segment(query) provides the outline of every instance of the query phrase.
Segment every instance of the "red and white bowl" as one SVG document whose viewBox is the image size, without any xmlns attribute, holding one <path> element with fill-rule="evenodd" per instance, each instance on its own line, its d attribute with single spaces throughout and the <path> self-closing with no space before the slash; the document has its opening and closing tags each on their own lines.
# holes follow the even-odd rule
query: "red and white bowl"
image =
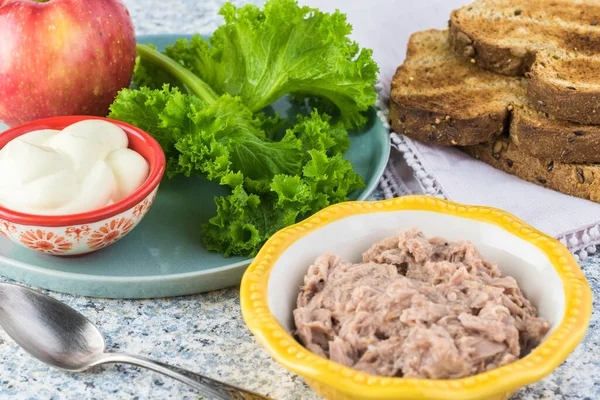
<svg viewBox="0 0 600 400">
<path fill-rule="evenodd" d="M 60 116 L 35 121 L 12 128 L 0 134 L 0 149 L 13 139 L 32 131 L 42 129 L 62 129 L 74 123 L 88 119 L 99 119 L 108 121 L 122 128 L 128 136 L 130 148 L 144 157 L 150 165 L 149 177 L 135 192 L 114 204 L 88 212 L 68 215 L 50 216 L 21 213 L 0 206 L 0 233 L 19 245 L 44 254 L 59 256 L 70 256 L 81 255 L 102 249 L 118 241 L 134 229 L 146 215 L 153 203 L 166 166 L 164 152 L 156 140 L 143 130 L 123 122 L 106 118 L 86 116 Z"/>
</svg>

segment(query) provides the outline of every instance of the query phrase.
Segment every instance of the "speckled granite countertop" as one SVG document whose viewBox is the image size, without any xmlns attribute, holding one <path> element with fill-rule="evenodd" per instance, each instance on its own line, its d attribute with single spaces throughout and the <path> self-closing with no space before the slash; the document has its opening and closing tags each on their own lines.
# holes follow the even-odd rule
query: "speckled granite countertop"
<svg viewBox="0 0 600 400">
<path fill-rule="evenodd" d="M 258 392 L 279 400 L 311 400 L 319 398 L 303 383 L 301 378 L 288 372 L 273 360 L 258 344 L 244 325 L 239 306 L 238 287 L 200 295 L 158 300 L 107 300 L 86 298 L 54 293 L 50 294 L 85 314 L 92 322 L 98 325 L 106 337 L 109 350 L 143 355 L 205 374 Z M 49 368 L 33 359 L 17 346 L 0 329 L 0 398 L 41 400 L 126 399 L 152 400 L 173 399 L 195 399 L 199 397 L 184 385 L 154 373 L 127 366 L 107 366 L 85 374 L 71 374 Z M 513 400 L 555 399 L 600 400 L 600 360 L 597 353 L 600 348 L 600 301 L 600 259 L 592 259 L 582 265 L 594 292 L 595 302 L 590 329 L 583 342 L 561 367 L 543 381 L 523 389 L 514 396 Z"/>
<path fill-rule="evenodd" d="M 103 331 L 106 337 L 109 350 L 143 355 L 205 374 L 267 395 L 275 399 L 306 400 L 318 398 L 298 376 L 289 373 L 272 360 L 258 344 L 244 325 L 239 306 L 238 287 L 189 297 L 153 300 L 103 300 L 51 293 L 55 297 L 82 312 Z M 70 374 L 49 368 L 33 359 L 17 346 L 0 329 L 0 398 L 45 400 L 54 399 L 194 399 L 199 397 L 184 385 L 150 372 L 127 366 L 108 366 L 86 374 Z M 562 366 L 546 379 L 519 392 L 513 398 L 520 400 L 547 399 L 570 399 L 587 400 L 600 399 L 600 358 L 596 355 L 600 348 L 600 302 L 600 257 L 582 264 L 595 296 L 594 312 L 589 332 L 583 342 Z M 134 20 L 138 34 L 163 33 L 210 33 L 219 23 L 215 17 L 223 0 L 180 0 L 176 2 L 151 0 L 125 0 Z M 257 3 L 261 0 L 249 0 Z"/>
</svg>

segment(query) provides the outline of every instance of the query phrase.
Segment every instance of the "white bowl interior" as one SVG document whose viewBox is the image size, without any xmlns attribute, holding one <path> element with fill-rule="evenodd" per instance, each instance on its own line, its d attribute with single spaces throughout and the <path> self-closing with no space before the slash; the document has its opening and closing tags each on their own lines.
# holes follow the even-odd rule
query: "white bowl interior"
<svg viewBox="0 0 600 400">
<path fill-rule="evenodd" d="M 328 252 L 340 256 L 343 260 L 351 262 L 360 262 L 364 251 L 377 241 L 396 234 L 401 231 L 415 227 L 423 231 L 426 236 L 440 236 L 452 241 L 461 240 L 470 240 L 487 260 L 497 262 L 503 274 L 513 276 L 527 297 L 537 308 L 540 316 L 551 322 L 553 331 L 558 325 L 564 315 L 565 302 L 563 285 L 555 269 L 543 252 L 533 245 L 492 224 L 449 215 L 426 211 L 401 210 L 397 211 L 355 215 L 334 222 L 307 235 L 294 243 L 283 253 L 274 266 L 268 282 L 268 303 L 271 311 L 279 323 L 289 332 L 294 331 L 293 311 L 296 305 L 296 299 L 305 274 L 316 258 Z"/>
</svg>

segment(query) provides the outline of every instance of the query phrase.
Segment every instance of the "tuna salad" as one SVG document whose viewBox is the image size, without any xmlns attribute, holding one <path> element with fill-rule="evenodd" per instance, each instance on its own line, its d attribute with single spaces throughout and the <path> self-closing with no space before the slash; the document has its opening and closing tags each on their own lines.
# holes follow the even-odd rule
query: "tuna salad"
<svg viewBox="0 0 600 400">
<path fill-rule="evenodd" d="M 466 377 L 508 364 L 528 354 L 541 340 L 549 330 L 551 324 L 537 316 L 537 311 L 523 294 L 514 278 L 502 275 L 496 263 L 485 261 L 471 242 L 450 242 L 438 237 L 428 239 L 423 233 L 414 228 L 374 244 L 363 256 L 363 262 L 356 264 L 344 262 L 337 256 L 328 254 L 320 257 L 309 268 L 294 311 L 297 337 L 308 350 L 344 365 L 370 374 L 393 377 L 447 379 Z"/>
</svg>

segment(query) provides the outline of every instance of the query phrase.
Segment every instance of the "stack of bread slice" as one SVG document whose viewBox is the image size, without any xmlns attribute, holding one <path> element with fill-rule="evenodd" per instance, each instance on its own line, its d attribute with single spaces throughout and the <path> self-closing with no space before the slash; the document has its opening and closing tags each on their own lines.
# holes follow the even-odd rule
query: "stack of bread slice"
<svg viewBox="0 0 600 400">
<path fill-rule="evenodd" d="M 534 183 L 571 195 L 600 202 L 600 0 L 477 0 L 473 4 L 453 11 L 448 30 L 428 30 L 413 34 L 409 41 L 406 60 L 397 70 L 392 83 L 390 110 L 390 121 L 395 131 L 422 142 L 450 146 L 459 146 L 467 153 L 497 168 Z"/>
</svg>

